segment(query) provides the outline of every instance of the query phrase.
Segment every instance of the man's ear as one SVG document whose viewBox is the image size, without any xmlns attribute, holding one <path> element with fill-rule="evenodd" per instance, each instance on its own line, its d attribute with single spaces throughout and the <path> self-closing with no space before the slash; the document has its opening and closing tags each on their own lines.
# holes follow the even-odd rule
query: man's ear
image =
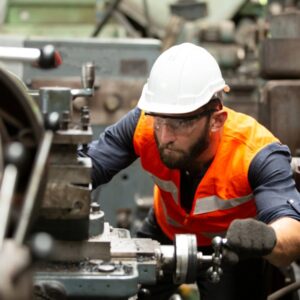
<svg viewBox="0 0 300 300">
<path fill-rule="evenodd" d="M 214 112 L 211 118 L 211 132 L 216 132 L 221 130 L 222 129 L 227 118 L 227 112 L 223 110 L 219 110 L 221 111 Z"/>
</svg>

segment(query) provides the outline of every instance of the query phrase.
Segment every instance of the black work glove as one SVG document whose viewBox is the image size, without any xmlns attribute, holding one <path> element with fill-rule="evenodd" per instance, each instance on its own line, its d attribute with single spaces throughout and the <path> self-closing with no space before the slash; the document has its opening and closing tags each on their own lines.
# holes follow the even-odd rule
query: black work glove
<svg viewBox="0 0 300 300">
<path fill-rule="evenodd" d="M 275 246 L 277 241 L 275 232 L 273 228 L 260 221 L 252 219 L 237 219 L 232 222 L 229 227 L 226 236 L 227 241 L 222 253 L 225 262 L 232 264 L 237 263 L 241 259 L 260 257 L 270 254 Z"/>
</svg>

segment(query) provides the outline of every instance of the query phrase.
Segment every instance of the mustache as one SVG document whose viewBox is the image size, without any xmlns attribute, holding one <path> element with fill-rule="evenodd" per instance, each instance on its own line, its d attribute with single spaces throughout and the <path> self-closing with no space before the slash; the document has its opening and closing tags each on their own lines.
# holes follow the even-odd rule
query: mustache
<svg viewBox="0 0 300 300">
<path fill-rule="evenodd" d="M 158 145 L 159 151 L 169 150 L 182 153 L 182 150 L 178 149 L 179 148 L 174 147 L 173 143 L 169 143 L 167 144 L 162 144 Z"/>
</svg>

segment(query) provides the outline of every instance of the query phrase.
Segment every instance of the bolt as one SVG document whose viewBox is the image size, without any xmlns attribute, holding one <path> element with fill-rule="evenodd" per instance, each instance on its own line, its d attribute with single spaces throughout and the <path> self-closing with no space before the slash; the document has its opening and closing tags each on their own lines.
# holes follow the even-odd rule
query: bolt
<svg viewBox="0 0 300 300">
<path fill-rule="evenodd" d="M 82 130 L 88 130 L 88 128 L 90 121 L 90 112 L 88 106 L 83 106 L 81 109 L 81 118 Z"/>
<path fill-rule="evenodd" d="M 68 130 L 69 125 L 70 121 L 70 112 L 68 111 L 64 111 L 62 114 L 61 125 L 62 126 L 60 126 L 62 130 Z"/>
<path fill-rule="evenodd" d="M 90 113 L 88 106 L 82 106 L 81 109 L 81 115 L 89 115 Z"/>
<path fill-rule="evenodd" d="M 91 211 L 94 212 L 99 212 L 100 210 L 100 205 L 96 202 L 92 202 L 91 205 Z"/>
</svg>

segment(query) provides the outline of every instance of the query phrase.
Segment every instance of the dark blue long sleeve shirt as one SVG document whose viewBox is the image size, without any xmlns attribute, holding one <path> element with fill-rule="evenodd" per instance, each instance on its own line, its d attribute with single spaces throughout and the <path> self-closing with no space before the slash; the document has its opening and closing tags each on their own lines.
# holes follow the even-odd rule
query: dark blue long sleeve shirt
<svg viewBox="0 0 300 300">
<path fill-rule="evenodd" d="M 289 217 L 300 220 L 300 196 L 295 186 L 290 165 L 291 154 L 288 147 L 277 143 L 272 143 L 260 151 L 252 161 L 249 169 L 248 178 L 254 194 L 258 213 L 257 218 L 263 222 L 268 223 L 282 217 Z M 106 183 L 117 173 L 131 164 L 137 157 L 134 150 L 133 143 L 133 137 L 135 130 L 141 111 L 136 107 L 126 115 L 117 123 L 109 127 L 100 135 L 98 140 L 91 143 L 86 152 L 79 150 L 79 155 L 92 157 L 93 167 L 92 179 L 94 187 Z M 199 177 L 196 181 L 186 179 L 184 183 L 185 187 L 182 191 L 182 199 L 186 199 L 191 202 L 193 198 L 194 191 L 199 182 Z"/>
</svg>

